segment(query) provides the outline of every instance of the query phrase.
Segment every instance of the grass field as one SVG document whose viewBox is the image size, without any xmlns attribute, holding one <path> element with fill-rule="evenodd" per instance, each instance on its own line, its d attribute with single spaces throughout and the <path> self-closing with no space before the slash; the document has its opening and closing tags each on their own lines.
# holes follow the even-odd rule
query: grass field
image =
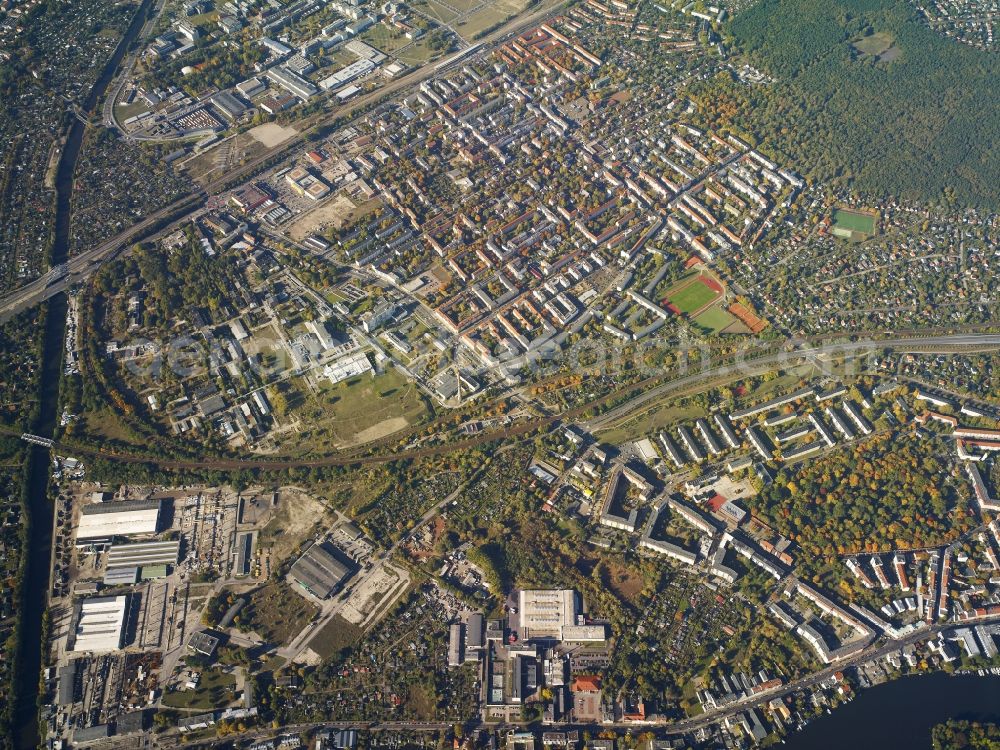
<svg viewBox="0 0 1000 750">
<path fill-rule="evenodd" d="M 713 305 L 697 316 L 692 320 L 696 325 L 709 330 L 713 333 L 719 332 L 731 325 L 735 322 L 735 318 L 726 311 L 719 305 Z"/>
<path fill-rule="evenodd" d="M 833 215 L 833 222 L 835 227 L 860 234 L 871 235 L 875 234 L 875 225 L 876 221 L 874 216 L 856 211 L 845 209 L 835 209 Z"/>
<path fill-rule="evenodd" d="M 395 53 L 396 58 L 409 65 L 417 66 L 422 65 L 432 60 L 442 56 L 443 53 L 439 50 L 432 49 L 430 45 L 430 35 L 425 35 L 402 50 Z"/>
<path fill-rule="evenodd" d="M 870 35 L 862 37 L 852 42 L 852 47 L 864 56 L 880 56 L 892 47 L 894 41 L 891 34 L 884 32 L 879 32 Z"/>
<path fill-rule="evenodd" d="M 361 39 L 384 53 L 391 54 L 396 50 L 409 44 L 410 42 L 401 31 L 389 28 L 382 24 L 376 24 L 360 35 Z"/>
<path fill-rule="evenodd" d="M 211 710 L 225 707 L 235 699 L 235 692 L 236 681 L 234 676 L 216 669 L 202 670 L 198 686 L 195 690 L 187 690 L 170 692 L 165 694 L 162 699 L 163 704 L 170 707 L 204 710 Z"/>
<path fill-rule="evenodd" d="M 133 116 L 149 111 L 149 107 L 145 102 L 140 100 L 129 104 L 117 104 L 114 109 L 115 115 L 121 123 Z"/>
<path fill-rule="evenodd" d="M 689 315 L 705 306 L 718 296 L 717 292 L 707 286 L 699 279 L 675 291 L 671 290 L 667 295 L 668 300 L 682 313 Z"/>
<path fill-rule="evenodd" d="M 459 14 L 453 8 L 461 10 L 458 5 L 449 2 L 450 8 L 445 6 L 435 0 L 424 0 L 415 5 L 429 16 L 445 24 L 449 23 L 455 19 Z"/>
<path fill-rule="evenodd" d="M 498 23 L 503 22 L 524 10 L 528 4 L 525 0 L 502 0 L 498 2 L 490 3 L 468 15 L 455 26 L 457 32 L 467 41 L 471 41 L 480 33 Z"/>
<path fill-rule="evenodd" d="M 336 654 L 340 651 L 353 645 L 361 640 L 363 632 L 358 626 L 349 622 L 337 614 L 324 626 L 319 630 L 310 642 L 310 648 L 325 660 Z"/>
<path fill-rule="evenodd" d="M 425 402 L 421 399 L 419 391 L 394 369 L 373 377 L 365 374 L 334 385 L 327 382 L 322 383 L 319 392 L 314 394 L 302 389 L 298 391 L 300 398 L 292 416 L 302 418 L 304 430 L 296 435 L 289 435 L 282 445 L 282 450 L 293 454 L 302 450 L 313 451 L 319 449 L 360 444 L 392 433 L 423 420 L 428 414 Z"/>
<path fill-rule="evenodd" d="M 468 42 L 474 41 L 476 35 L 509 17 L 508 13 L 493 6 L 488 6 L 472 13 L 455 25 L 456 31 Z"/>
<path fill-rule="evenodd" d="M 316 606 L 292 590 L 289 584 L 282 582 L 270 582 L 252 593 L 247 605 L 241 613 L 241 617 L 248 622 L 249 627 L 271 644 L 283 644 L 299 633 L 318 611 Z"/>
</svg>

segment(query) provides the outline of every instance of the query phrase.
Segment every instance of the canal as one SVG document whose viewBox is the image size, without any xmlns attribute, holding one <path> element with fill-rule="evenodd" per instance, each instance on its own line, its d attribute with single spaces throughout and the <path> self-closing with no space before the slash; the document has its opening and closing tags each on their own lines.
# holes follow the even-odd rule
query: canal
<svg viewBox="0 0 1000 750">
<path fill-rule="evenodd" d="M 897 748 L 918 749 L 931 747 L 931 728 L 950 719 L 1000 722 L 1000 677 L 958 676 L 954 678 L 940 672 L 928 675 L 910 676 L 859 692 L 854 700 L 813 721 L 804 730 L 788 737 L 786 747 L 791 750 L 889 750 Z"/>
<path fill-rule="evenodd" d="M 53 508 L 47 497 L 51 462 L 50 450 L 39 446 L 30 446 L 28 458 L 29 495 L 25 518 L 28 546 L 23 579 L 18 671 L 14 678 L 14 700 L 13 720 L 17 747 L 21 750 L 35 748 L 39 741 L 38 720 L 39 682 L 43 662 L 41 636 L 43 614 L 47 605 L 52 540 Z M 56 425 L 68 302 L 64 294 L 58 294 L 48 302 L 42 350 L 43 354 L 39 391 L 40 409 L 37 420 L 30 430 L 35 434 L 51 438 Z M 68 258 L 73 178 L 86 126 L 74 117 L 57 169 L 55 229 L 50 261 L 53 267 Z M 111 81 L 126 52 L 141 31 L 153 1 L 144 0 L 134 17 L 123 39 L 108 62 L 83 105 L 84 112 L 92 113 Z"/>
</svg>

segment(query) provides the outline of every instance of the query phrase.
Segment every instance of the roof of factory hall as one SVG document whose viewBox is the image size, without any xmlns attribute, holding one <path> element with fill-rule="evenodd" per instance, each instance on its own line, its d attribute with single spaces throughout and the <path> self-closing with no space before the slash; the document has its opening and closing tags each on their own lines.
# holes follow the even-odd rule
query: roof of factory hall
<svg viewBox="0 0 1000 750">
<path fill-rule="evenodd" d="M 336 557 L 325 542 L 314 544 L 293 564 L 290 573 L 293 580 L 303 588 L 319 598 L 328 598 L 350 574 L 349 568 Z"/>
</svg>

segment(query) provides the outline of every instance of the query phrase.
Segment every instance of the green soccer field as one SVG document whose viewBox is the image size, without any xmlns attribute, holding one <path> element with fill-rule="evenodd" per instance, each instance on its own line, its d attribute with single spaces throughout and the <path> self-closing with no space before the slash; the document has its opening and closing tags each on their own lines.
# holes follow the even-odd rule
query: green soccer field
<svg viewBox="0 0 1000 750">
<path fill-rule="evenodd" d="M 692 283 L 676 292 L 669 292 L 667 296 L 670 302 L 681 312 L 685 314 L 690 314 L 700 309 L 718 296 L 716 292 L 711 289 L 699 280 Z"/>
<path fill-rule="evenodd" d="M 736 319 L 726 311 L 719 305 L 713 305 L 697 316 L 692 320 L 696 325 L 709 330 L 713 333 L 721 331 L 734 323 Z"/>
<path fill-rule="evenodd" d="M 836 209 L 833 214 L 833 221 L 835 226 L 855 232 L 871 235 L 875 234 L 875 218 L 869 215 L 853 211 L 841 209 Z"/>
</svg>

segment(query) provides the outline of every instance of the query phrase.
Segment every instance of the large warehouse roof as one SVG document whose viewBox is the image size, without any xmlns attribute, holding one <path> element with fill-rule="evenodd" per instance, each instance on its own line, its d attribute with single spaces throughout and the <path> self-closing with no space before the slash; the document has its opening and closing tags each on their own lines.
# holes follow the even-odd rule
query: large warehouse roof
<svg viewBox="0 0 1000 750">
<path fill-rule="evenodd" d="M 127 544 L 115 544 L 107 551 L 107 568 L 139 566 L 158 564 L 177 565 L 180 541 L 174 541 L 166 541 L 146 542 Z"/>
<path fill-rule="evenodd" d="M 157 532 L 162 503 L 162 499 L 96 503 L 84 506 L 77 532 L 77 539 L 96 539 L 141 534 L 152 534 Z"/>
<path fill-rule="evenodd" d="M 324 543 L 312 545 L 292 567 L 290 573 L 293 580 L 309 592 L 320 598 L 328 598 L 350 573 L 348 568 L 336 558 Z"/>
<path fill-rule="evenodd" d="M 75 629 L 71 635 L 73 641 L 70 651 L 100 653 L 113 651 L 120 648 L 123 640 L 125 619 L 127 608 L 128 597 L 123 595 L 115 597 L 103 597 L 87 599 L 79 603 L 79 612 Z"/>
<path fill-rule="evenodd" d="M 519 595 L 519 608 L 520 626 L 523 639 L 536 638 L 560 638 L 563 626 L 574 625 L 577 612 L 576 595 L 573 590 L 522 590 Z"/>
</svg>

